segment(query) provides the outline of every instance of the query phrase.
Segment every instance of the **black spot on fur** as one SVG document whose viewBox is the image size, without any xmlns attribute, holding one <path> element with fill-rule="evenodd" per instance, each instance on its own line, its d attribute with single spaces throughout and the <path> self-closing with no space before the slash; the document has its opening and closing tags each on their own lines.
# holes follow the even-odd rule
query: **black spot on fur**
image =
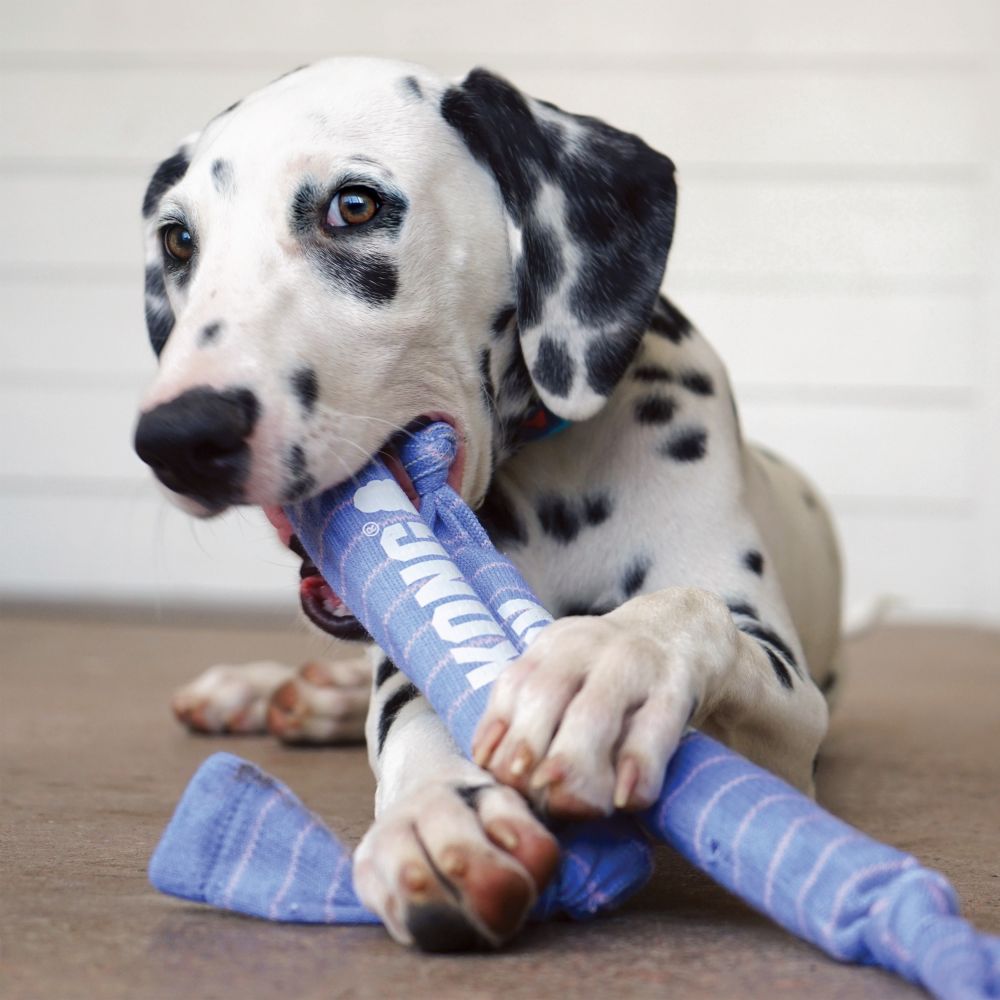
<svg viewBox="0 0 1000 1000">
<path fill-rule="evenodd" d="M 160 356 L 175 322 L 171 311 L 161 305 L 147 301 L 145 308 L 145 319 L 150 342 L 155 354 Z"/>
<path fill-rule="evenodd" d="M 544 495 L 537 501 L 536 510 L 543 532 L 563 544 L 571 542 L 585 526 L 594 527 L 600 525 L 610 517 L 613 510 L 613 502 L 606 493 L 593 493 L 584 497 L 578 504 L 559 496 L 551 494 Z"/>
<path fill-rule="evenodd" d="M 189 166 L 190 161 L 183 151 L 179 151 L 160 163 L 154 172 L 145 192 L 142 205 L 142 213 L 145 218 L 150 218 L 154 213 L 163 195 L 183 178 Z"/>
<path fill-rule="evenodd" d="M 480 353 L 480 388 L 487 408 L 492 411 L 494 409 L 495 391 L 492 380 L 491 373 L 491 354 L 489 348 L 483 348 Z"/>
<path fill-rule="evenodd" d="M 746 552 L 743 557 L 743 562 L 746 567 L 758 576 L 762 576 L 764 569 L 764 558 L 758 550 L 752 549 Z"/>
<path fill-rule="evenodd" d="M 517 265 L 516 280 L 518 295 L 518 319 L 522 329 L 537 325 L 540 321 L 544 299 L 555 287 L 564 271 L 562 253 L 555 235 L 549 227 L 539 222 L 532 222 L 526 225 L 522 233 L 521 248 L 522 252 Z"/>
<path fill-rule="evenodd" d="M 375 679 L 376 687 L 380 687 L 390 679 L 398 674 L 398 669 L 389 658 L 383 658 L 378 666 Z"/>
<path fill-rule="evenodd" d="M 215 189 L 218 193 L 227 195 L 232 194 L 235 188 L 234 174 L 232 164 L 227 160 L 221 159 L 217 159 L 212 162 L 211 170 L 213 185 Z"/>
<path fill-rule="evenodd" d="M 692 326 L 689 320 L 661 294 L 657 300 L 649 326 L 651 331 L 664 337 L 674 343 L 679 343 L 685 338 L 690 336 L 692 332 Z"/>
<path fill-rule="evenodd" d="M 411 683 L 405 683 L 390 696 L 383 705 L 378 725 L 377 744 L 378 754 L 382 752 L 386 738 L 396 718 L 401 710 L 419 695 L 418 689 Z"/>
<path fill-rule="evenodd" d="M 296 444 L 290 448 L 286 461 L 290 479 L 285 491 L 285 499 L 290 502 L 300 499 L 316 488 L 316 482 L 313 476 L 309 473 L 306 454 L 302 446 Z"/>
<path fill-rule="evenodd" d="M 586 601 L 569 601 L 562 605 L 557 617 L 586 616 L 599 617 L 615 609 L 616 605 L 606 603 Z"/>
<path fill-rule="evenodd" d="M 494 337 L 499 337 L 505 333 L 513 320 L 515 313 L 515 308 L 511 303 L 499 309 L 494 317 L 492 321 L 491 328 Z"/>
<path fill-rule="evenodd" d="M 524 526 L 514 510 L 508 497 L 499 485 L 494 480 L 481 506 L 476 513 L 494 544 L 499 548 L 505 548 L 514 545 L 523 545 L 529 540 Z"/>
<path fill-rule="evenodd" d="M 634 337 L 594 335 L 587 346 L 585 356 L 588 382 L 593 390 L 600 395 L 609 395 L 624 373 L 632 359 L 641 331 L 637 331 Z"/>
<path fill-rule="evenodd" d="M 537 175 L 554 176 L 556 169 L 555 154 L 547 137 L 541 130 L 524 97 L 512 86 L 485 70 L 477 69 L 469 74 L 461 86 L 448 88 L 442 97 L 441 112 L 444 118 L 462 137 L 474 157 L 487 165 L 495 176 L 507 209 L 518 224 L 523 222 L 523 212 L 533 201 Z"/>
<path fill-rule="evenodd" d="M 819 686 L 819 689 L 824 696 L 828 696 L 837 685 L 839 678 L 836 673 L 830 673 Z"/>
<path fill-rule="evenodd" d="M 414 76 L 410 75 L 403 78 L 402 85 L 405 92 L 418 99 L 423 99 L 423 92 L 418 80 Z"/>
<path fill-rule="evenodd" d="M 536 510 L 543 532 L 558 541 L 565 544 L 571 542 L 578 534 L 580 530 L 580 519 L 564 498 L 549 495 L 541 498 L 538 502 Z"/>
<path fill-rule="evenodd" d="M 541 336 L 536 360 L 532 372 L 535 382 L 545 390 L 557 396 L 563 397 L 567 396 L 572 386 L 574 375 L 574 362 L 565 346 L 548 336 Z"/>
<path fill-rule="evenodd" d="M 660 425 L 668 423 L 672 420 L 676 409 L 676 404 L 674 398 L 657 394 L 645 396 L 635 401 L 634 412 L 636 420 L 642 424 Z"/>
<path fill-rule="evenodd" d="M 318 399 L 319 391 L 318 377 L 315 369 L 309 366 L 303 366 L 294 372 L 290 380 L 292 389 L 304 411 L 308 414 L 312 412 Z"/>
<path fill-rule="evenodd" d="M 744 601 L 730 601 L 727 605 L 731 613 L 735 616 L 744 616 L 753 619 L 759 619 L 758 612 L 754 606 Z"/>
<path fill-rule="evenodd" d="M 806 506 L 813 510 L 817 509 L 819 505 L 817 499 L 810 491 L 807 490 L 802 493 L 803 500 Z"/>
<path fill-rule="evenodd" d="M 739 626 L 739 630 L 776 649 L 794 668 L 798 667 L 797 660 L 789 647 L 773 630 L 757 622 L 744 623 Z"/>
<path fill-rule="evenodd" d="M 787 689 L 793 689 L 793 683 L 791 675 L 787 667 L 775 653 L 774 651 L 766 646 L 762 646 L 769 659 L 774 672 L 781 685 Z"/>
<path fill-rule="evenodd" d="M 199 341 L 201 346 L 205 346 L 216 341 L 220 335 L 223 325 L 221 321 L 215 321 L 204 326 L 200 332 Z"/>
<path fill-rule="evenodd" d="M 696 394 L 706 396 L 711 396 L 714 392 L 714 385 L 712 379 L 707 374 L 691 370 L 681 372 L 680 382 L 683 387 Z"/>
<path fill-rule="evenodd" d="M 652 561 L 647 557 L 640 557 L 633 561 L 626 571 L 621 584 L 623 592 L 626 598 L 632 598 L 644 585 Z"/>
<path fill-rule="evenodd" d="M 583 502 L 584 519 L 589 526 L 596 526 L 607 520 L 612 511 L 612 501 L 606 493 L 585 495 Z"/>
<path fill-rule="evenodd" d="M 654 383 L 660 381 L 669 383 L 674 381 L 674 377 L 673 373 L 661 365 L 653 364 L 644 364 L 637 367 L 632 374 L 633 378 L 638 381 Z"/>
<path fill-rule="evenodd" d="M 160 356 L 174 324 L 174 316 L 167 299 L 162 271 L 157 265 L 149 265 L 145 271 L 145 319 L 150 342 L 155 354 Z"/>
<path fill-rule="evenodd" d="M 668 440 L 661 448 L 661 454 L 680 462 L 693 462 L 704 458 L 707 450 L 707 432 L 700 428 L 688 428 L 680 431 Z"/>
<path fill-rule="evenodd" d="M 378 253 L 356 255 L 324 249 L 308 254 L 319 271 L 339 288 L 346 290 L 374 306 L 383 306 L 392 301 L 398 292 L 399 279 L 397 265 L 387 256 Z"/>
</svg>

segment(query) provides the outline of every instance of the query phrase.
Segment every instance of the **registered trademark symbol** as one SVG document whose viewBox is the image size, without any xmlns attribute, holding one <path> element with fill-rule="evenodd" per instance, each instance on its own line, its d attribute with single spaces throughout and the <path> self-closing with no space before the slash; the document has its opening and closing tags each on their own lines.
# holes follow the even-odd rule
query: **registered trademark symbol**
<svg viewBox="0 0 1000 1000">
<path fill-rule="evenodd" d="M 362 530 L 363 534 L 368 537 L 373 537 L 380 533 L 380 526 L 375 522 L 369 521 L 364 524 Z"/>
</svg>

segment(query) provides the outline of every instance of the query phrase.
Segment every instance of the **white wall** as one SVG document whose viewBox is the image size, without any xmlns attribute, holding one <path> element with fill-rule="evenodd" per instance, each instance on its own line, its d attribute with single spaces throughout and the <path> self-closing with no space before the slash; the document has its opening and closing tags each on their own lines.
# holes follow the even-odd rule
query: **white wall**
<svg viewBox="0 0 1000 1000">
<path fill-rule="evenodd" d="M 0 216 L 4 221 L 0 252 L 0 594 L 45 598 L 295 603 L 290 563 L 257 517 L 243 513 L 196 525 L 162 503 L 129 448 L 135 401 L 153 366 L 142 326 L 138 207 L 148 170 L 186 133 L 247 91 L 295 65 L 332 53 L 374 53 L 414 59 L 453 76 L 480 62 L 504 73 L 531 93 L 634 130 L 676 159 L 682 183 L 678 228 L 666 288 L 729 359 L 749 431 L 803 464 L 833 500 L 848 553 L 850 606 L 895 594 L 906 615 L 1000 617 L 1000 298 L 997 293 L 1000 163 L 996 0 L 579 0 L 574 3 L 385 0 L 361 6 L 336 0 L 230 0 L 172 7 L 114 0 L 4 4 L 0 26 Z"/>
</svg>

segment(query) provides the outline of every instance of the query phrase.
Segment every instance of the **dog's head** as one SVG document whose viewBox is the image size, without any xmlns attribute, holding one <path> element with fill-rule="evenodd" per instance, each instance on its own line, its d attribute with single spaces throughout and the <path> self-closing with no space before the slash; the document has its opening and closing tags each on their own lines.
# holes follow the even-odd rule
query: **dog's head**
<svg viewBox="0 0 1000 1000">
<path fill-rule="evenodd" d="M 676 196 L 671 162 L 634 136 L 526 97 L 500 78 L 479 69 L 454 86 L 415 66 L 378 60 L 333 59 L 288 74 L 216 117 L 156 169 L 145 196 L 147 327 L 160 369 L 141 406 L 135 447 L 179 506 L 204 517 L 237 503 L 279 505 L 320 491 L 350 476 L 415 422 L 434 416 L 454 423 L 463 444 L 453 481 L 473 504 L 484 495 L 495 459 L 516 439 L 518 423 L 542 405 L 562 419 L 583 420 L 598 412 L 632 357 L 654 304 L 671 239 Z"/>
</svg>

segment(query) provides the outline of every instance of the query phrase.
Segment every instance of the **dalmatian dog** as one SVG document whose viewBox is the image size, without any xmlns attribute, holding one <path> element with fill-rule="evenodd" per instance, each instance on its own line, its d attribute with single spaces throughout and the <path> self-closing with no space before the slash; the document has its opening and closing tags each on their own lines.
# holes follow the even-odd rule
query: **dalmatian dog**
<svg viewBox="0 0 1000 1000">
<path fill-rule="evenodd" d="M 687 726 L 709 733 L 808 792 L 829 715 L 823 691 L 832 681 L 839 636 L 839 560 L 830 518 L 812 487 L 787 463 L 744 442 L 725 369 L 708 343 L 659 291 L 675 222 L 674 164 L 635 136 L 528 96 L 481 68 L 456 84 L 410 64 L 368 59 L 334 59 L 294 71 L 221 113 L 156 169 L 145 196 L 146 319 L 159 370 L 141 405 L 134 446 L 173 501 L 197 517 L 210 517 L 237 503 L 264 506 L 286 544 L 303 556 L 301 598 L 308 618 L 335 637 L 359 637 L 364 632 L 303 554 L 279 508 L 342 481 L 380 452 L 409 487 L 395 453 L 402 436 L 431 418 L 453 423 L 462 443 L 450 479 L 557 618 L 499 678 L 467 761 L 414 686 L 375 648 L 370 666 L 310 664 L 298 675 L 274 663 L 215 669 L 180 693 L 175 708 L 195 729 L 274 730 L 293 740 L 337 740 L 364 730 L 377 785 L 374 822 L 355 855 L 355 885 L 397 940 L 431 950 L 501 945 L 514 935 L 557 864 L 557 846 L 540 817 L 579 818 L 643 808 L 657 797 L 668 761 Z"/>
</svg>

